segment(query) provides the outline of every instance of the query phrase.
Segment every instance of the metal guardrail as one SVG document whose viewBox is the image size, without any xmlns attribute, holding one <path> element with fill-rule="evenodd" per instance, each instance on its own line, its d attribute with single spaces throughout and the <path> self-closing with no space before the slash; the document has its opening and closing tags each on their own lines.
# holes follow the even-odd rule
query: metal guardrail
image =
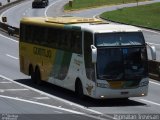
<svg viewBox="0 0 160 120">
<path fill-rule="evenodd" d="M 0 23 L 0 29 L 5 32 L 6 32 L 10 35 L 17 37 L 19 37 L 19 28 L 14 27 L 6 24 L 4 23 Z"/>
<path fill-rule="evenodd" d="M 158 80 L 160 81 L 160 62 L 158 61 L 148 60 L 149 73 L 149 77 L 153 79 Z"/>
</svg>

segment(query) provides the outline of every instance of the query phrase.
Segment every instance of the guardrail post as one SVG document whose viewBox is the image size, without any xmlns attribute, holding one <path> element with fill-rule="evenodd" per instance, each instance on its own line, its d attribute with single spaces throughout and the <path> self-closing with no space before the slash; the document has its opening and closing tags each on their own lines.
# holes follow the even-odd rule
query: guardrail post
<svg viewBox="0 0 160 120">
<path fill-rule="evenodd" d="M 2 17 L 2 22 L 5 23 L 7 22 L 7 17 Z"/>
<path fill-rule="evenodd" d="M 0 6 L 2 6 L 2 3 L 0 1 Z"/>
<path fill-rule="evenodd" d="M 8 35 L 11 36 L 9 35 L 13 36 L 15 32 L 15 29 L 13 27 L 9 26 L 8 29 Z"/>
</svg>

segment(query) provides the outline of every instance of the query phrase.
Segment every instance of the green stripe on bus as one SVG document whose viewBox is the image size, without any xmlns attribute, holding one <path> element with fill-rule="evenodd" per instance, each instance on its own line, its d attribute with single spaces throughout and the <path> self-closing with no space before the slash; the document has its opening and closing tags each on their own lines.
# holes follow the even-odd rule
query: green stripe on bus
<svg viewBox="0 0 160 120">
<path fill-rule="evenodd" d="M 52 72 L 53 72 L 54 78 L 57 78 L 58 79 L 60 75 L 59 73 L 60 73 L 61 66 L 63 58 L 64 52 L 65 51 L 57 50 L 56 52 L 54 64 L 53 63 L 54 67 L 54 68 Z"/>
<path fill-rule="evenodd" d="M 63 58 L 61 66 L 60 73 L 61 75 L 59 79 L 63 80 L 63 78 L 64 80 L 67 75 L 70 64 L 71 60 L 72 53 L 68 52 L 64 52 Z"/>
</svg>

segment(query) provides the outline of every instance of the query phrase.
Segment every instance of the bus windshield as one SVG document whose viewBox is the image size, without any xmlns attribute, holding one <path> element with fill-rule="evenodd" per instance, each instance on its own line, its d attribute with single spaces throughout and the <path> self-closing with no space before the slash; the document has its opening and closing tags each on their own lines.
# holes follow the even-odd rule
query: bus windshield
<svg viewBox="0 0 160 120">
<path fill-rule="evenodd" d="M 130 40 L 127 40 L 127 36 L 126 38 L 123 34 L 123 40 L 121 39 L 122 40 L 121 45 L 128 45 L 124 47 L 115 47 L 115 46 L 119 44 L 118 42 L 118 38 L 116 42 L 115 43 L 111 42 L 114 44 L 108 44 L 110 43 L 104 41 L 108 41 L 108 39 L 104 40 L 101 39 L 101 45 L 100 42 L 95 42 L 99 44 L 97 44 L 97 78 L 103 80 L 126 80 L 139 79 L 143 78 L 147 76 L 147 70 L 148 70 L 146 62 L 147 62 L 147 55 L 145 46 L 142 46 L 144 44 L 144 42 L 142 38 L 138 37 L 139 35 L 137 37 L 135 37 L 133 36 L 134 32 L 131 36 L 132 36 Z M 115 45 L 113 48 L 113 45 L 111 48 L 111 45 L 115 44 Z M 96 39 L 97 41 L 100 39 Z M 116 37 L 116 36 L 117 35 L 113 36 Z M 137 46 L 140 45 L 142 45 L 141 46 Z M 135 38 L 137 39 L 132 39 Z M 103 40 L 103 45 L 102 43 Z M 103 46 L 105 45 L 106 47 Z"/>
<path fill-rule="evenodd" d="M 142 47 L 143 48 L 100 48 L 98 49 L 97 60 L 97 75 L 98 79 L 115 80 L 124 80 L 131 79 L 129 80 L 136 79 L 140 79 L 147 76 L 147 66 L 146 62 L 147 60 L 146 49 Z"/>
<path fill-rule="evenodd" d="M 131 45 L 129 46 L 134 45 L 143 45 L 145 44 L 144 39 L 142 32 L 123 32 L 119 33 L 104 33 L 96 34 L 96 45 L 97 47 L 104 46 L 127 46 Z"/>
</svg>

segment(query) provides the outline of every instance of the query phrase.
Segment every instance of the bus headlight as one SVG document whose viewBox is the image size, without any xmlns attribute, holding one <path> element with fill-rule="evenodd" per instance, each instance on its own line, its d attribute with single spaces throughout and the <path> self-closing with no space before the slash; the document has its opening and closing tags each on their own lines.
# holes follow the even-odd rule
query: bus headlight
<svg viewBox="0 0 160 120">
<path fill-rule="evenodd" d="M 107 84 L 101 83 L 97 83 L 97 87 L 105 88 L 109 88 L 109 85 Z"/>
<path fill-rule="evenodd" d="M 147 86 L 149 83 L 149 81 L 143 81 L 145 82 L 141 82 L 139 86 L 140 87 Z"/>
</svg>

